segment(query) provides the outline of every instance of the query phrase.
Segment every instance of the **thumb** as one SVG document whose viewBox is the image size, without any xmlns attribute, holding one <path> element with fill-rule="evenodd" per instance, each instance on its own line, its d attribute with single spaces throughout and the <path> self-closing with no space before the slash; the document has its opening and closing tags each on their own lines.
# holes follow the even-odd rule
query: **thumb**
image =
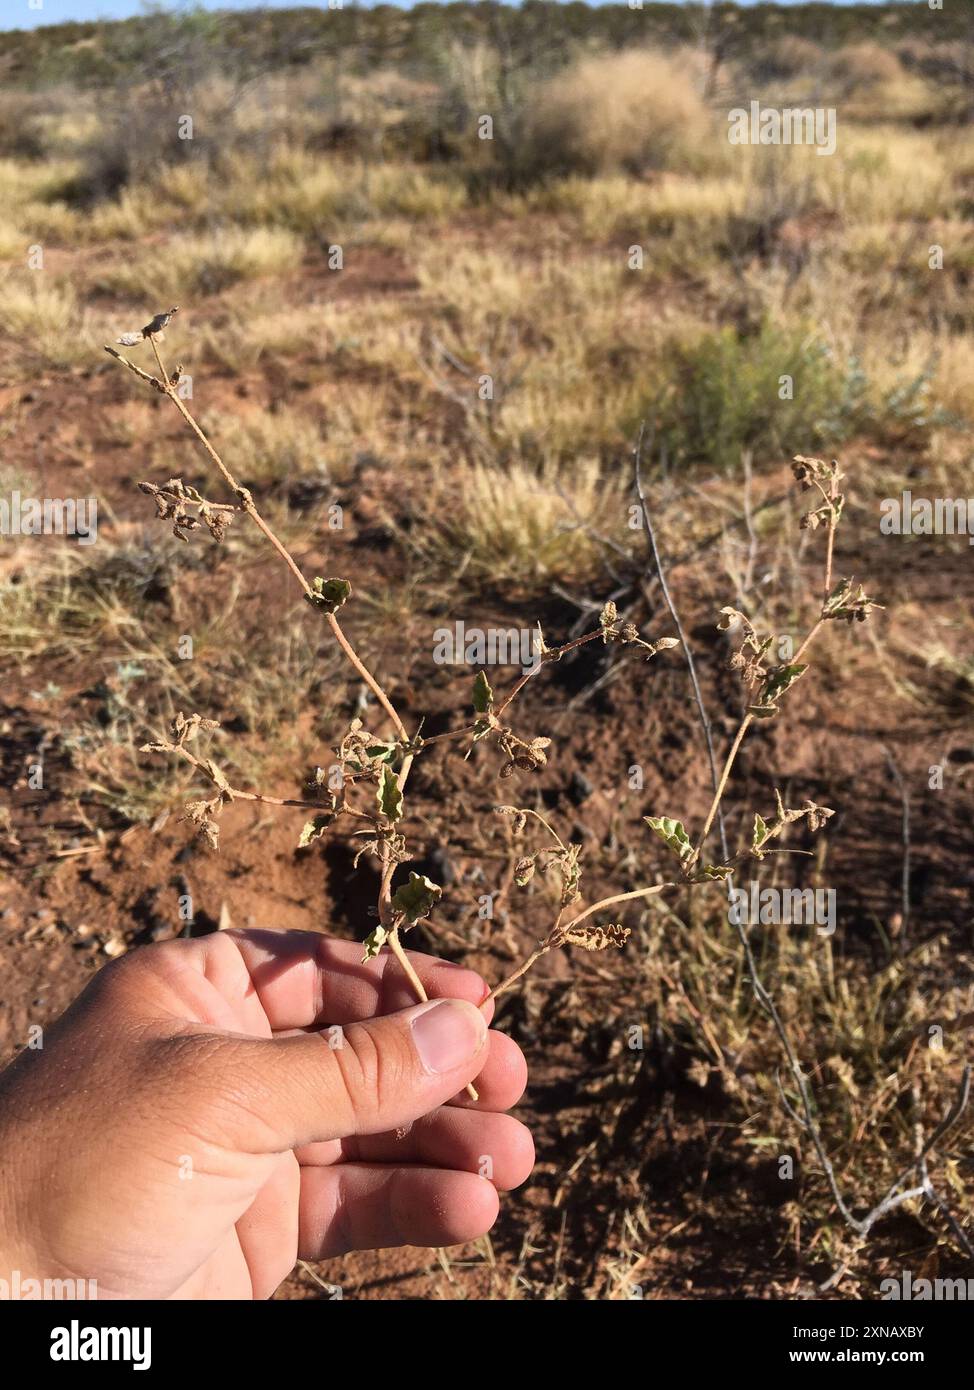
<svg viewBox="0 0 974 1390">
<path fill-rule="evenodd" d="M 396 1129 L 411 1123 L 454 1096 L 481 1071 L 486 1059 L 488 1030 L 484 1017 L 472 1003 L 456 999 L 439 999 L 360 1023 L 257 1043 L 245 1049 L 246 1082 L 241 1076 L 238 1092 L 248 1119 L 259 1114 L 272 1131 L 272 1147 L 279 1149 Z"/>
</svg>

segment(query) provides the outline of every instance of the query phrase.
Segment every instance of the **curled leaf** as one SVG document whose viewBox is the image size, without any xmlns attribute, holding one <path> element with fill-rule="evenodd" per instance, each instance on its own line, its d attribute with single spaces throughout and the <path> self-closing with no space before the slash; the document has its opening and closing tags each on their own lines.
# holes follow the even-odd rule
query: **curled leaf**
<svg viewBox="0 0 974 1390">
<path fill-rule="evenodd" d="M 381 776 L 377 792 L 377 798 L 381 811 L 390 821 L 395 822 L 402 818 L 403 795 L 396 775 L 388 764 L 383 764 Z"/>
<path fill-rule="evenodd" d="M 693 854 L 694 850 L 684 825 L 680 821 L 664 817 L 643 817 L 646 823 L 678 858 L 682 864 L 686 864 Z"/>
<path fill-rule="evenodd" d="M 569 924 L 552 935 L 552 946 L 570 945 L 589 951 L 601 951 L 612 947 L 621 948 L 628 939 L 631 929 L 620 924 L 599 925 L 586 923 L 577 927 Z"/>
<path fill-rule="evenodd" d="M 761 692 L 761 704 L 773 704 L 801 677 L 808 668 L 806 664 L 791 664 L 780 666 L 770 671 L 765 679 L 764 685 Z"/>
<path fill-rule="evenodd" d="M 299 837 L 298 848 L 305 848 L 321 837 L 331 822 L 332 818 L 331 814 L 321 814 L 316 816 L 304 824 Z"/>
<path fill-rule="evenodd" d="M 823 605 L 822 618 L 828 620 L 841 620 L 851 624 L 854 621 L 865 621 L 873 609 L 881 609 L 882 605 L 877 604 L 868 598 L 861 584 L 853 592 L 853 580 L 842 579 L 835 586 Z"/>
<path fill-rule="evenodd" d="M 393 908 L 400 913 L 409 924 L 413 924 L 421 917 L 426 916 L 442 895 L 442 888 L 425 876 L 410 872 L 408 882 L 397 889 L 391 900 Z"/>
<path fill-rule="evenodd" d="M 508 805 L 500 805 L 494 808 L 495 814 L 501 815 L 510 818 L 512 823 L 512 836 L 516 837 L 523 833 L 526 823 L 527 813 L 519 808 Z"/>
<path fill-rule="evenodd" d="M 717 880 L 724 881 L 733 873 L 733 866 L 724 864 L 702 866 L 694 872 L 689 881 L 696 882 Z"/>
<path fill-rule="evenodd" d="M 516 884 L 520 887 L 525 887 L 534 875 L 536 866 L 534 856 L 519 859 L 515 865 L 514 874 L 514 879 Z"/>
<path fill-rule="evenodd" d="M 153 335 L 160 334 L 177 312 L 179 306 L 174 306 L 168 310 L 156 314 L 150 322 L 141 331 L 141 338 L 147 338 Z"/>
<path fill-rule="evenodd" d="M 347 602 L 352 592 L 352 587 L 349 581 L 339 578 L 331 578 L 325 579 L 317 577 L 313 580 L 312 591 L 305 596 L 310 603 L 329 613 L 334 613 Z"/>
<path fill-rule="evenodd" d="M 210 801 L 193 801 L 185 804 L 182 820 L 188 820 L 197 827 L 198 832 L 207 842 L 212 849 L 219 850 L 219 825 L 216 819 L 222 807 L 221 797 Z"/>
<path fill-rule="evenodd" d="M 741 611 L 729 606 L 723 606 L 720 611 L 721 616 L 716 626 L 719 631 L 728 631 L 739 622 L 742 626 L 747 637 L 753 637 L 755 632 L 752 624 Z"/>
<path fill-rule="evenodd" d="M 367 935 L 363 943 L 365 950 L 363 958 L 363 963 L 375 957 L 387 940 L 389 933 L 383 925 L 377 925 L 375 929 Z"/>
<path fill-rule="evenodd" d="M 475 678 L 473 692 L 473 702 L 475 713 L 482 715 L 488 715 L 493 709 L 493 692 L 484 672 L 480 671 Z"/>
<path fill-rule="evenodd" d="M 608 640 L 607 632 L 616 624 L 618 616 L 618 612 L 616 604 L 610 600 L 604 606 L 600 613 L 599 621 L 606 641 Z"/>
</svg>

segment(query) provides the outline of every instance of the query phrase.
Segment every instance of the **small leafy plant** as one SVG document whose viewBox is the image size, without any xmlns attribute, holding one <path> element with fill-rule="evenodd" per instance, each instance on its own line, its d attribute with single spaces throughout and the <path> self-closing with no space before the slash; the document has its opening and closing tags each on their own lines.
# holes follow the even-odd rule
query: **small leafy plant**
<svg viewBox="0 0 974 1390">
<path fill-rule="evenodd" d="M 374 696 L 385 727 L 373 730 L 354 717 L 336 742 L 337 785 L 318 768 L 306 798 L 280 798 L 233 786 L 214 760 L 195 751 L 198 735 L 219 726 L 196 713 L 176 715 L 168 736 L 145 744 L 143 751 L 184 759 L 209 782 L 212 793 L 185 806 L 185 816 L 213 848 L 218 848 L 221 813 L 230 802 L 245 800 L 304 811 L 297 846 L 307 847 L 346 821 L 359 842 L 355 863 L 367 854 L 379 862 L 378 923 L 363 942 L 365 960 L 387 950 L 396 957 L 419 1001 L 427 997 L 401 943 L 408 930 L 434 914 L 443 887 L 419 872 L 393 890 L 395 868 L 411 859 L 406 831 L 408 782 L 413 765 L 433 744 L 449 742 L 468 755 L 476 744 L 494 744 L 500 756 L 499 777 L 506 782 L 533 775 L 547 764 L 552 739 L 516 728 L 512 709 L 528 682 L 578 648 L 594 642 L 630 647 L 647 661 L 682 645 L 707 742 L 713 777 L 713 799 L 698 831 L 670 814 L 644 815 L 645 825 L 671 855 L 671 877 L 582 905 L 583 845 L 566 842 L 538 810 L 512 803 L 494 808 L 507 823 L 511 842 L 513 883 L 523 888 L 538 874 L 555 881 L 559 905 L 550 929 L 524 961 L 490 991 L 493 999 L 511 990 L 543 954 L 569 946 L 593 952 L 623 947 L 630 932 L 611 910 L 692 884 L 721 883 L 728 892 L 737 868 L 782 850 L 786 830 L 802 821 L 811 833 L 819 832 L 835 812 L 810 800 L 790 808 L 776 789 L 774 807 L 754 812 L 747 844 L 731 852 L 721 808 L 732 770 L 746 736 L 755 723 L 775 719 L 809 669 L 805 657 L 827 624 L 864 622 L 878 606 L 853 579 L 833 576 L 834 543 L 844 504 L 839 463 L 798 455 L 793 462 L 794 479 L 814 503 L 801 519 L 802 528 L 825 533 L 824 577 L 816 614 L 796 652 L 783 661 L 778 634 L 759 632 L 744 611 L 724 606 L 715 627 L 734 639 L 729 665 L 743 683 L 746 709 L 719 767 L 692 659 L 666 584 L 640 476 L 640 445 L 636 452 L 636 486 L 665 597 L 678 635 L 647 639 L 633 622 L 621 619 L 613 602 L 606 603 L 593 630 L 551 647 L 538 627 L 534 662 L 503 695 L 496 694 L 483 670 L 472 681 L 469 712 L 456 728 L 429 737 L 405 725 L 378 677 L 367 668 L 343 629 L 340 614 L 354 598 L 351 582 L 341 577 L 306 576 L 260 512 L 250 491 L 239 483 L 178 392 L 182 368 L 166 369 L 158 342 L 176 307 L 117 340 L 122 347 L 148 341 L 158 372 L 147 372 L 110 346 L 105 350 L 176 408 L 228 489 L 233 502 L 213 502 L 180 478 L 138 484 L 155 502 L 157 513 L 183 542 L 204 528 L 218 544 L 241 513 L 258 528 L 301 587 L 305 601 L 321 615 L 352 667 Z M 925 1156 L 967 1106 L 971 1072 L 965 1071 L 957 1104 L 918 1156 L 869 1214 L 857 1219 L 844 1203 L 818 1128 L 808 1082 L 772 996 L 762 982 L 746 925 L 736 926 L 752 990 L 776 1029 L 798 1101 L 792 1104 L 779 1080 L 782 1105 L 812 1140 L 843 1218 L 862 1239 L 881 1216 L 920 1194 L 944 1209 L 944 1199 L 931 1188 Z M 543 843 L 531 846 L 528 825 L 542 828 Z M 711 855 L 707 845 L 716 826 L 721 850 Z M 920 1187 L 903 1190 L 912 1172 L 921 1173 Z"/>
</svg>

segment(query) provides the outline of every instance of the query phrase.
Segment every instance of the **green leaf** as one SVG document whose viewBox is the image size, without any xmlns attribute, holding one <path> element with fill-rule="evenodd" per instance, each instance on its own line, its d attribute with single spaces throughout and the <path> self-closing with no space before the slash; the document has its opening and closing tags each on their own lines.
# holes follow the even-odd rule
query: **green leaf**
<svg viewBox="0 0 974 1390">
<path fill-rule="evenodd" d="M 473 704 L 475 712 L 480 715 L 485 715 L 491 712 L 493 705 L 493 692 L 484 672 L 480 671 L 475 678 L 473 692 Z"/>
<path fill-rule="evenodd" d="M 377 799 L 381 810 L 391 822 L 395 822 L 402 818 L 403 795 L 400 789 L 396 775 L 388 765 L 384 763 L 377 793 Z"/>
<path fill-rule="evenodd" d="M 363 958 L 363 963 L 375 957 L 385 943 L 389 934 L 385 927 L 378 925 L 365 939 L 363 944 L 365 948 L 365 954 Z"/>
<path fill-rule="evenodd" d="M 645 821 L 649 826 L 677 856 L 683 865 L 692 857 L 694 851 L 686 830 L 681 822 L 670 818 L 662 817 L 644 817 Z"/>
<path fill-rule="evenodd" d="M 305 823 L 301 831 L 298 844 L 298 848 L 305 848 L 322 836 L 332 819 L 330 814 L 317 815 L 317 816 Z"/>
<path fill-rule="evenodd" d="M 339 608 L 351 597 L 352 587 L 349 581 L 339 578 L 330 578 L 326 579 L 315 577 L 312 587 L 313 592 L 306 595 L 307 600 L 315 606 L 322 608 L 327 612 L 333 613 Z"/>
<path fill-rule="evenodd" d="M 391 763 L 395 758 L 397 751 L 397 744 L 393 742 L 380 742 L 367 746 L 365 750 L 366 757 L 370 760 L 378 762 Z"/>
<path fill-rule="evenodd" d="M 774 705 L 752 705 L 748 707 L 748 712 L 752 718 L 763 720 L 774 718 L 779 712 L 778 706 Z"/>
<path fill-rule="evenodd" d="M 421 917 L 426 916 L 442 895 L 442 888 L 434 883 L 425 876 L 410 872 L 408 883 L 399 887 L 393 895 L 391 901 L 393 908 L 402 913 L 407 922 L 414 923 Z"/>
<path fill-rule="evenodd" d="M 714 880 L 725 880 L 733 873 L 733 867 L 729 865 L 706 865 L 695 871 L 690 881 L 695 882 Z"/>
<path fill-rule="evenodd" d="M 836 583 L 823 606 L 823 615 L 827 617 L 835 616 L 843 611 L 845 602 L 851 591 L 853 581 L 843 578 Z"/>
<path fill-rule="evenodd" d="M 795 683 L 808 668 L 806 664 L 793 664 L 782 666 L 770 671 L 765 680 L 762 692 L 762 704 L 773 704 Z"/>
<path fill-rule="evenodd" d="M 768 837 L 768 828 L 767 824 L 761 815 L 756 813 L 754 819 L 754 824 L 752 838 L 752 853 L 759 857 L 763 857 L 760 853 L 761 847 Z"/>
</svg>

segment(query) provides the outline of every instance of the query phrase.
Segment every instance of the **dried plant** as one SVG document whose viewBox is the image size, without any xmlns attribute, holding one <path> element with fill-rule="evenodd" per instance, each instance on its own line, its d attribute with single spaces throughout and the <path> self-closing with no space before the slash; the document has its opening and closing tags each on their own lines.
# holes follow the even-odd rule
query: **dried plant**
<svg viewBox="0 0 974 1390">
<path fill-rule="evenodd" d="M 514 883 L 524 888 L 538 872 L 558 879 L 560 905 L 550 930 L 518 968 L 490 991 L 494 1000 L 512 988 L 542 955 L 569 945 L 593 952 L 623 947 L 630 930 L 614 920 L 591 921 L 619 905 L 707 881 L 730 883 L 738 866 L 782 850 L 778 842 L 787 828 L 803 820 L 811 833 L 819 832 L 835 812 L 811 801 L 789 808 L 776 790 L 774 808 L 767 816 L 754 812 L 749 843 L 732 854 L 720 809 L 735 762 L 752 724 L 774 719 L 809 666 L 802 660 L 828 621 L 863 622 L 877 606 L 851 578 L 833 578 L 834 539 L 844 509 L 839 463 L 797 455 L 792 468 L 801 491 L 817 493 L 816 506 L 802 517 L 801 527 L 825 534 L 824 578 L 818 612 L 793 657 L 779 662 L 773 654 L 781 650 L 776 633 L 759 633 L 745 613 L 725 605 L 715 626 L 736 639 L 729 665 L 745 686 L 747 706 L 719 771 L 696 671 L 662 568 L 640 474 L 642 438 L 636 452 L 636 486 L 665 599 L 679 635 L 646 640 L 632 621 L 621 621 L 614 602 L 605 603 L 595 629 L 551 648 L 538 628 L 534 663 L 503 697 L 496 696 L 483 670 L 476 675 L 471 690 L 472 717 L 455 729 L 428 737 L 407 729 L 379 679 L 367 668 L 344 632 L 338 614 L 353 597 L 350 581 L 339 577 L 307 577 L 262 516 L 249 490 L 238 482 L 177 391 L 182 368 L 165 369 L 157 340 L 176 308 L 156 315 L 144 329 L 117 339 L 127 347 L 148 340 L 159 374 L 147 373 L 110 346 L 105 349 L 144 382 L 171 401 L 230 490 L 235 503 L 212 503 L 177 477 L 160 486 L 140 481 L 140 489 L 155 499 L 158 514 L 184 542 L 203 525 L 219 543 L 237 511 L 249 516 L 300 584 L 305 600 L 321 613 L 349 662 L 374 696 L 390 728 L 379 734 L 354 718 L 334 747 L 342 775 L 335 789 L 319 768 L 307 799 L 277 798 L 233 787 L 213 759 L 196 755 L 191 746 L 199 733 L 219 726 L 195 713 L 175 717 L 169 738 L 148 742 L 142 751 L 182 758 L 210 782 L 214 795 L 188 803 L 184 813 L 213 848 L 218 846 L 221 811 L 237 799 L 307 811 L 298 846 L 311 845 L 344 819 L 358 824 L 356 864 L 366 853 L 379 860 L 378 924 L 364 942 L 365 960 L 387 949 L 395 955 L 420 1001 L 428 997 L 403 948 L 401 937 L 434 911 L 443 889 L 424 875 L 413 873 L 393 892 L 395 867 L 411 859 L 404 830 L 406 786 L 415 760 L 434 743 L 451 742 L 468 753 L 476 743 L 495 743 L 502 757 L 498 775 L 505 780 L 535 773 L 548 762 L 552 739 L 515 730 L 509 712 L 522 691 L 545 667 L 595 640 L 632 647 L 649 659 L 682 645 L 707 743 L 713 777 L 713 797 L 702 826 L 692 835 L 683 820 L 650 814 L 642 819 L 673 860 L 672 877 L 581 906 L 582 845 L 565 842 L 545 818 L 533 809 L 506 803 L 495 810 L 510 823 Z M 842 1216 L 861 1239 L 881 1216 L 917 1196 L 929 1198 L 946 1215 L 960 1244 L 971 1247 L 927 1175 L 926 1156 L 966 1109 L 971 1075 L 965 1071 L 956 1106 L 885 1196 L 864 1218 L 856 1219 L 843 1201 L 817 1125 L 807 1082 L 772 997 L 760 979 L 746 927 L 737 926 L 752 989 L 777 1031 L 799 1098 L 799 1112 L 779 1085 L 785 1109 L 812 1138 Z M 540 824 L 547 838 L 541 847 L 519 851 L 529 820 Z M 705 848 L 716 821 L 720 832 L 721 854 L 710 859 Z M 902 1186 L 915 1171 L 921 1174 L 920 1186 L 905 1191 Z"/>
</svg>

